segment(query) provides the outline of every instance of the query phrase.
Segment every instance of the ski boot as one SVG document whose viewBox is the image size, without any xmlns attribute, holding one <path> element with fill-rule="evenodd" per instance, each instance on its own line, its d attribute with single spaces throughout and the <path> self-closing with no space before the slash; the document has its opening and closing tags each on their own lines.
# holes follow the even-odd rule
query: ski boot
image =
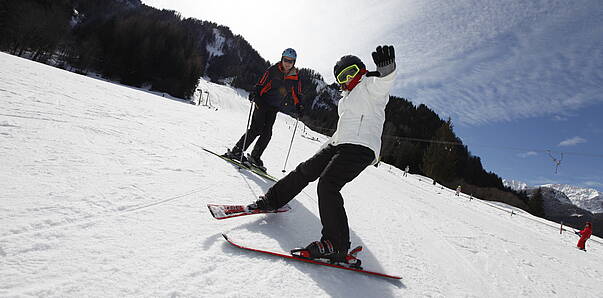
<svg viewBox="0 0 603 298">
<path fill-rule="evenodd" d="M 247 205 L 248 210 L 252 211 L 254 210 L 269 211 L 273 211 L 279 208 L 274 208 L 270 205 L 268 200 L 263 196 L 260 196 L 258 200 L 255 202 L 249 205 Z"/>
<path fill-rule="evenodd" d="M 243 157 L 243 163 L 247 162 L 246 158 L 245 157 L 240 150 L 239 151 L 237 147 L 235 147 L 231 150 L 232 149 L 227 149 L 227 152 L 222 155 L 222 156 L 227 158 L 238 162 L 241 161 L 241 157 Z"/>
<path fill-rule="evenodd" d="M 335 249 L 330 240 L 324 240 L 322 241 L 316 241 L 311 243 L 305 248 L 291 250 L 291 254 L 298 257 L 309 259 L 323 259 L 332 264 L 341 264 L 351 268 L 362 269 L 360 260 L 356 256 L 362 249 L 362 245 L 355 248 L 348 253 L 347 250 L 339 250 Z"/>
<path fill-rule="evenodd" d="M 265 166 L 264 168 L 263 162 L 259 157 L 255 157 L 252 155 L 247 155 L 246 160 L 247 160 L 247 164 L 249 167 L 253 167 L 265 173 L 266 173 L 267 170 Z"/>
</svg>

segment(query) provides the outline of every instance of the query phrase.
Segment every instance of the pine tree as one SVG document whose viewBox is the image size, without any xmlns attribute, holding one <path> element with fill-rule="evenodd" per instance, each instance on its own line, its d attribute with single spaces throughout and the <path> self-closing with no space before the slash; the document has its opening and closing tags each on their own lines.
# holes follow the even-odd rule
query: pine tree
<svg viewBox="0 0 603 298">
<path fill-rule="evenodd" d="M 457 140 L 451 128 L 453 128 L 450 117 L 447 122 L 442 125 L 437 131 L 432 143 L 428 147 L 423 157 L 422 169 L 425 174 L 437 181 L 446 182 L 452 181 L 454 179 L 457 161 L 456 158 L 456 145 L 450 143 L 457 143 Z"/>
<path fill-rule="evenodd" d="M 528 202 L 529 212 L 533 215 L 544 218 L 545 214 L 543 204 L 543 198 L 542 189 L 539 187 L 534 194 L 530 199 Z"/>
</svg>

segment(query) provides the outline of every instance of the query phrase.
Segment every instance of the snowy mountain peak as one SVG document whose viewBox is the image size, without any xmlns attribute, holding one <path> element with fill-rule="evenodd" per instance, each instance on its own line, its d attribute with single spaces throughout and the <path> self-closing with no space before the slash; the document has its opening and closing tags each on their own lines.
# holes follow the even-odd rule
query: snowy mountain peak
<svg viewBox="0 0 603 298">
<path fill-rule="evenodd" d="M 559 202 L 563 204 L 565 204 L 574 205 L 574 204 L 567 195 L 563 192 L 562 191 L 544 186 L 540 186 L 539 188 L 541 189 L 544 196 L 550 198 L 554 199 Z M 538 188 L 533 188 L 534 190 Z"/>
<path fill-rule="evenodd" d="M 517 191 L 524 191 L 537 188 L 537 187 L 548 188 L 556 191 L 551 193 L 552 197 L 563 203 L 570 203 L 576 206 L 594 213 L 603 213 L 603 195 L 595 189 L 587 188 L 583 188 L 575 186 L 563 184 L 546 184 L 538 186 L 530 186 L 523 182 L 515 180 L 509 180 L 503 179 L 503 183 L 505 186 Z M 562 196 L 558 193 L 564 194 Z"/>
<path fill-rule="evenodd" d="M 503 185 L 517 191 L 521 191 L 525 190 L 530 187 L 529 185 L 523 182 L 515 180 L 510 179 L 512 180 L 503 179 Z"/>
<path fill-rule="evenodd" d="M 561 184 L 547 184 L 542 187 L 547 187 L 563 192 L 572 202 L 572 203 L 581 208 L 588 210 L 593 213 L 603 213 L 603 197 L 601 193 L 594 189 L 586 188 L 582 188 L 574 186 Z"/>
</svg>

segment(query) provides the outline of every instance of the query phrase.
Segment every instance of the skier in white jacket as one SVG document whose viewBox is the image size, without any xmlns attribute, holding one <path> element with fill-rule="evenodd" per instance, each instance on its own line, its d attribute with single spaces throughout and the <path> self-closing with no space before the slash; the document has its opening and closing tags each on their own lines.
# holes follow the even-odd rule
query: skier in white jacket
<svg viewBox="0 0 603 298">
<path fill-rule="evenodd" d="M 268 210 L 280 208 L 290 201 L 306 187 L 308 183 L 319 179 L 317 187 L 321 222 L 323 226 L 321 240 L 313 242 L 305 248 L 311 258 L 326 258 L 336 262 L 345 262 L 350 245 L 349 229 L 341 189 L 356 177 L 368 166 L 377 162 L 380 152 L 386 105 L 389 99 L 389 92 L 394 82 L 396 65 L 393 46 L 378 46 L 372 55 L 378 71 L 368 72 L 364 64 L 358 57 L 350 55 L 343 56 L 334 67 L 334 75 L 342 90 L 342 97 L 337 105 L 339 118 L 336 131 L 333 135 L 313 157 L 301 163 L 291 172 L 274 185 L 254 203 L 248 206 L 251 209 L 261 209 Z"/>
</svg>

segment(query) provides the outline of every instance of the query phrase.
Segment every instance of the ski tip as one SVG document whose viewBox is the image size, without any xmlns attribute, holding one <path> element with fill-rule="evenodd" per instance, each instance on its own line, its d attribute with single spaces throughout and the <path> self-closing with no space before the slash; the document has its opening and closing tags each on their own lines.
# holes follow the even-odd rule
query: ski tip
<svg viewBox="0 0 603 298">
<path fill-rule="evenodd" d="M 290 205 L 289 204 L 285 204 L 285 205 L 278 209 L 279 210 L 282 212 L 290 211 L 292 209 Z"/>
<path fill-rule="evenodd" d="M 216 215 L 212 209 L 212 204 L 207 204 L 208 210 L 209 208 L 210 213 L 212 216 L 213 217 L 217 219 Z"/>
</svg>

